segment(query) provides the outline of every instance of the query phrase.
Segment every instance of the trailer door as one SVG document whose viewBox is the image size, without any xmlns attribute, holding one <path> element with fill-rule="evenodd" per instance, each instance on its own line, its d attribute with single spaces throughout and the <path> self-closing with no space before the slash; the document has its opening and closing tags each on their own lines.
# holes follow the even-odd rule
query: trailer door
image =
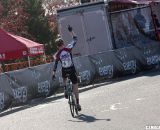
<svg viewBox="0 0 160 130">
<path fill-rule="evenodd" d="M 88 44 L 89 48 L 89 54 L 95 54 L 99 52 L 102 52 L 113 49 L 112 48 L 112 44 L 111 37 L 109 29 L 109 27 L 104 10 L 98 10 L 96 11 L 85 12 L 84 15 L 84 25 L 86 29 L 87 38 L 86 40 Z"/>
<path fill-rule="evenodd" d="M 88 55 L 88 46 L 85 39 L 86 39 L 86 35 L 84 29 L 82 16 L 79 14 L 72 14 L 74 15 L 69 15 L 61 17 L 58 18 L 59 27 L 59 31 L 66 44 L 68 44 L 72 39 L 72 38 L 69 32 L 68 31 L 67 26 L 70 25 L 72 26 L 74 31 L 78 37 L 78 41 L 74 49 L 73 50 L 73 55 L 79 55 L 77 56 L 84 55 Z"/>
</svg>

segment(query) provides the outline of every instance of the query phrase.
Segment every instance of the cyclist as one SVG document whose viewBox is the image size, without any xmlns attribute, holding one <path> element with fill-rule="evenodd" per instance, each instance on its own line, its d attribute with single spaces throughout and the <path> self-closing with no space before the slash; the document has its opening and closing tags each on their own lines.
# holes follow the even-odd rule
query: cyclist
<svg viewBox="0 0 160 130">
<path fill-rule="evenodd" d="M 62 75 L 65 86 L 64 84 L 64 94 L 66 99 L 68 99 L 67 91 L 66 90 L 66 81 L 67 75 L 69 75 L 71 80 L 73 84 L 73 91 L 76 97 L 78 111 L 81 111 L 81 107 L 79 103 L 79 98 L 78 83 L 78 79 L 77 77 L 75 68 L 72 57 L 72 50 L 75 45 L 76 45 L 77 41 L 77 37 L 73 31 L 73 30 L 71 26 L 68 26 L 68 29 L 71 34 L 73 38 L 73 39 L 70 44 L 69 44 L 65 47 L 63 39 L 59 37 L 55 41 L 57 45 L 58 50 L 56 54 L 54 55 L 55 61 L 53 72 L 53 77 L 55 76 L 56 68 L 57 70 L 58 61 L 60 61 L 62 66 Z"/>
</svg>

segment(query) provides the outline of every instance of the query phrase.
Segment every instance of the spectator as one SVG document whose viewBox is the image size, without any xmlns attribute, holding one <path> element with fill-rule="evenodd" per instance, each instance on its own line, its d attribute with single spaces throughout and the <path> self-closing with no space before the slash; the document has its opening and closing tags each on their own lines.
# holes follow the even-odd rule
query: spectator
<svg viewBox="0 0 160 130">
<path fill-rule="evenodd" d="M 150 29 L 154 29 L 154 26 L 153 26 L 155 23 L 156 28 L 160 28 L 160 24 L 156 14 L 153 14 L 152 17 L 152 21 L 150 23 Z M 154 24 L 153 25 L 153 23 L 154 23 Z"/>
<path fill-rule="evenodd" d="M 153 14 L 152 16 L 152 20 L 151 20 L 149 28 L 150 28 L 150 36 L 155 39 L 160 40 L 160 24 L 156 14 Z"/>
<path fill-rule="evenodd" d="M 137 9 L 137 12 L 135 16 L 134 15 L 134 19 L 137 24 L 139 28 L 144 30 L 146 26 L 145 27 L 146 21 L 145 17 L 141 14 L 141 9 Z"/>
<path fill-rule="evenodd" d="M 154 13 L 153 18 L 155 22 L 156 27 L 159 28 L 160 26 L 160 24 L 156 14 L 155 15 Z"/>
</svg>

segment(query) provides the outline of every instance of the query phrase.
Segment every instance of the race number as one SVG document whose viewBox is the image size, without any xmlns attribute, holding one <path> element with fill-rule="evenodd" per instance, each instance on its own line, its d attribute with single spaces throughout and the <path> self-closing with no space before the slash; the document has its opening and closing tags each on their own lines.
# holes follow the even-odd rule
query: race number
<svg viewBox="0 0 160 130">
<path fill-rule="evenodd" d="M 62 61 L 62 67 L 67 68 L 72 66 L 72 62 L 71 58 L 67 58 L 63 60 Z"/>
</svg>

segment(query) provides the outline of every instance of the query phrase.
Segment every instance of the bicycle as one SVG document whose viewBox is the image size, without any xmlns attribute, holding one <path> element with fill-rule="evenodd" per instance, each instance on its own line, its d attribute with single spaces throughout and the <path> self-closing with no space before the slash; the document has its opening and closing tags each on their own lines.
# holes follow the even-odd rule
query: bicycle
<svg viewBox="0 0 160 130">
<path fill-rule="evenodd" d="M 71 80 L 70 81 L 69 77 L 67 77 L 66 85 L 66 89 L 68 97 L 68 102 L 69 104 L 72 117 L 74 118 L 76 114 L 78 117 L 78 112 L 77 103 L 75 95 L 73 91 L 73 86 Z"/>
</svg>

